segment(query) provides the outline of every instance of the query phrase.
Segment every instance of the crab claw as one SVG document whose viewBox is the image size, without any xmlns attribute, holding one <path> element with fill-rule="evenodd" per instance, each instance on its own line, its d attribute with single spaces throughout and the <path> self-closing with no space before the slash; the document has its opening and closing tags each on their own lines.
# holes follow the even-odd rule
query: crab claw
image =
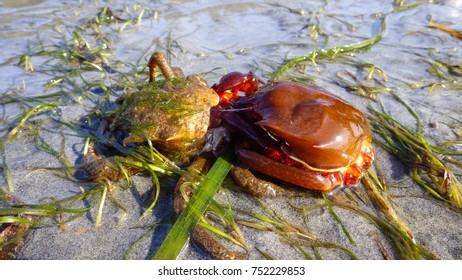
<svg viewBox="0 0 462 280">
<path fill-rule="evenodd" d="M 251 94 L 257 91 L 259 87 L 263 82 L 251 72 L 244 74 L 240 72 L 231 72 L 222 77 L 218 83 L 213 85 L 212 88 L 220 97 L 219 106 L 223 108 L 227 106 L 230 102 L 239 98 L 239 91 L 247 94 Z"/>
</svg>

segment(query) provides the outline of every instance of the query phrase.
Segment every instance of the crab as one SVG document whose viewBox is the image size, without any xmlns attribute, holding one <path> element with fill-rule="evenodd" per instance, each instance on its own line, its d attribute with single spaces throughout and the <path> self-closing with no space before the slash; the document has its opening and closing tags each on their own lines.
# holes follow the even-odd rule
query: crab
<svg viewBox="0 0 462 280">
<path fill-rule="evenodd" d="M 204 144 L 210 121 L 210 109 L 218 104 L 219 98 L 215 91 L 211 89 L 203 78 L 195 74 L 185 77 L 181 69 L 170 66 L 162 52 L 155 52 L 151 57 L 148 63 L 149 73 L 149 83 L 144 86 L 137 92 L 125 93 L 117 102 L 119 106 L 114 113 L 106 118 L 99 129 L 99 133 L 103 135 L 102 139 L 112 139 L 119 146 L 125 147 L 142 144 L 150 141 L 170 159 L 179 165 L 187 163 L 192 157 L 200 152 Z M 120 154 L 113 157 L 105 156 L 104 145 L 98 150 L 93 143 L 88 152 L 83 158 L 83 168 L 91 180 L 108 180 L 112 181 L 125 177 L 124 173 L 120 169 L 115 159 L 122 157 Z M 158 66 L 166 80 L 155 81 L 155 71 Z M 133 174 L 143 170 L 129 167 L 125 171 Z"/>
<path fill-rule="evenodd" d="M 239 163 L 245 167 L 303 188 L 324 192 L 329 192 L 339 187 L 348 187 L 357 185 L 364 172 L 370 168 L 374 157 L 371 129 L 363 113 L 349 103 L 322 89 L 287 81 L 278 81 L 264 84 L 251 72 L 247 74 L 233 72 L 226 75 L 216 84 L 212 86 L 221 98 L 220 106 L 226 109 L 221 112 L 222 123 L 233 132 L 240 135 L 235 151 Z M 240 182 L 248 191 L 258 194 L 275 192 L 274 187 L 266 184 L 271 190 L 250 190 L 255 181 L 245 182 L 246 176 L 235 176 L 244 178 L 244 182 Z M 238 95 L 238 91 L 245 91 L 245 96 Z"/>
</svg>

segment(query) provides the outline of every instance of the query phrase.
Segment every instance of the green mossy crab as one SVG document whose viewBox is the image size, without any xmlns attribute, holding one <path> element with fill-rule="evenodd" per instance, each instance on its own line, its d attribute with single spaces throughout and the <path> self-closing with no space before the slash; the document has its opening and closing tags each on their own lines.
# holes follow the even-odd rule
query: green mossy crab
<svg viewBox="0 0 462 280">
<path fill-rule="evenodd" d="M 215 91 L 208 87 L 206 81 L 198 75 L 190 75 L 185 77 L 180 68 L 171 68 L 162 52 L 156 52 L 151 57 L 148 64 L 150 75 L 148 84 L 144 86 L 137 92 L 126 93 L 115 102 L 120 105 L 111 115 L 104 119 L 99 129 L 104 139 L 109 139 L 124 147 L 132 145 L 142 144 L 149 141 L 169 159 L 179 164 L 187 163 L 191 156 L 199 153 L 204 144 L 210 121 L 210 109 L 218 104 L 219 98 Z M 122 178 L 124 174 L 113 160 L 122 156 L 106 157 L 103 152 L 99 152 L 93 143 L 91 143 L 87 154 L 83 156 L 83 167 L 89 178 L 96 181 L 106 179 L 112 181 Z M 166 79 L 155 82 L 155 70 L 158 67 Z M 135 168 L 127 168 L 129 173 L 135 173 L 141 171 Z"/>
</svg>

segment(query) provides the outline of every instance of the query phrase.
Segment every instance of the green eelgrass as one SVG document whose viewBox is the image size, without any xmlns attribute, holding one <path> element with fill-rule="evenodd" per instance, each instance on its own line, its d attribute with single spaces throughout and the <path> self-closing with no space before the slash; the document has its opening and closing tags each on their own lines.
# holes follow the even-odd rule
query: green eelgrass
<svg viewBox="0 0 462 280">
<path fill-rule="evenodd" d="M 422 246 L 414 241 L 414 239 L 407 234 L 409 233 L 404 231 L 392 223 L 387 222 L 372 214 L 355 206 L 348 203 L 342 203 L 332 202 L 332 205 L 338 207 L 350 210 L 361 216 L 365 218 L 372 223 L 386 235 L 390 239 L 397 250 L 399 259 L 437 259 L 437 257 Z"/>
<path fill-rule="evenodd" d="M 372 64 L 368 63 L 360 63 L 355 65 L 358 71 L 366 71 L 367 75 L 364 80 L 366 81 L 361 81 L 359 77 L 347 70 L 341 70 L 336 73 L 337 80 L 336 83 L 342 87 L 347 89 L 363 97 L 365 97 L 375 101 L 378 94 L 383 93 L 392 92 L 395 88 L 385 86 L 384 83 L 388 81 L 388 77 L 383 70 Z"/>
<path fill-rule="evenodd" d="M 158 250 L 152 258 L 153 259 L 175 259 L 183 248 L 189 237 L 189 233 L 192 231 L 199 221 L 202 215 L 207 208 L 213 197 L 227 175 L 232 166 L 229 160 L 230 155 L 230 151 L 225 151 L 222 156 L 219 157 L 198 187 L 189 201 L 186 207 L 182 212 Z"/>
<path fill-rule="evenodd" d="M 406 224 L 402 221 L 397 212 L 394 208 L 391 200 L 389 196 L 386 192 L 387 188 L 384 184 L 383 180 L 379 179 L 376 173 L 371 170 L 369 170 L 362 179 L 362 183 L 372 199 L 373 203 L 374 202 L 384 215 L 385 219 L 399 229 L 402 233 L 406 235 L 414 241 L 414 237 L 412 232 Z"/>
<path fill-rule="evenodd" d="M 97 205 L 98 196 L 101 192 L 101 188 L 96 188 L 89 191 L 85 191 L 81 193 L 61 200 L 56 200 L 50 197 L 51 202 L 42 204 L 24 204 L 18 200 L 9 201 L 12 196 L 0 189 L 0 196 L 7 197 L 4 202 L 5 206 L 0 209 L 0 225 L 9 225 L 7 237 L 3 239 L 0 235 L 0 259 L 9 259 L 14 258 L 18 251 L 23 246 L 23 239 L 27 237 L 29 233 L 38 228 L 43 227 L 47 227 L 58 226 L 61 230 L 65 230 L 65 224 L 80 217 Z M 90 204 L 89 207 L 80 208 L 70 208 L 73 204 L 82 202 L 84 199 Z M 51 222 L 49 218 L 54 218 L 57 222 Z M 11 203 L 15 205 L 8 206 Z M 96 194 L 96 199 L 93 198 Z"/>
<path fill-rule="evenodd" d="M 274 78 L 279 78 L 288 70 L 293 67 L 307 62 L 311 62 L 316 65 L 316 62 L 320 60 L 333 60 L 339 55 L 360 51 L 364 51 L 369 49 L 381 40 L 386 30 L 386 17 L 382 17 L 381 30 L 377 35 L 362 41 L 355 43 L 335 47 L 328 49 L 315 50 L 308 53 L 288 60 L 281 64 L 278 68 L 273 74 Z"/>
<path fill-rule="evenodd" d="M 371 213 L 360 206 L 350 201 L 330 200 L 325 198 L 325 203 L 310 207 L 300 207 L 290 204 L 293 209 L 300 212 L 304 215 L 315 209 L 326 208 L 332 212 L 334 208 L 342 208 L 354 212 L 355 214 L 364 218 L 380 230 L 383 234 L 391 243 L 395 249 L 398 259 L 437 259 L 437 256 L 416 242 L 407 226 L 402 222 L 395 211 L 391 209 L 388 199 L 377 187 L 374 176 L 367 183 L 367 188 L 375 204 L 379 205 L 380 210 L 384 213 L 385 220 L 376 215 Z M 356 255 L 345 248 L 330 242 L 320 242 L 318 245 L 315 241 L 313 245 L 317 247 L 337 248 L 341 249 L 356 259 Z M 390 257 L 379 240 L 377 240 L 384 256 Z M 350 238 L 348 233 L 343 226 L 340 220 L 336 218 L 345 234 Z M 313 242 L 311 239 L 304 242 Z M 321 257 L 317 255 L 316 259 Z"/>
<path fill-rule="evenodd" d="M 40 216 L 47 217 L 52 216 L 59 212 L 66 213 L 81 214 L 87 212 L 90 208 L 75 209 L 71 208 L 63 207 L 58 207 L 57 205 L 49 204 L 39 204 L 35 205 L 31 204 L 32 205 L 27 205 L 15 206 L 4 208 L 0 208 L 0 215 L 23 215 Z"/>
<path fill-rule="evenodd" d="M 128 184 L 127 189 L 131 187 L 131 178 L 128 169 L 143 171 L 147 171 L 152 178 L 154 186 L 151 204 L 146 208 L 140 218 L 140 220 L 147 216 L 156 205 L 160 194 L 161 187 L 158 174 L 174 175 L 172 174 L 184 175 L 187 173 L 167 158 L 156 149 L 150 139 L 147 139 L 147 145 L 138 147 L 128 148 L 120 144 L 116 141 L 97 134 L 89 133 L 91 137 L 101 144 L 106 144 L 119 152 L 122 156 L 117 156 L 107 159 L 110 165 L 118 169 L 125 178 Z M 99 203 L 99 208 L 96 219 L 96 228 L 101 224 L 102 212 L 106 198 L 107 196 L 115 206 L 123 211 L 125 216 L 127 212 L 125 208 L 113 197 L 111 193 L 112 185 L 110 181 L 104 178 L 99 178 L 101 181 L 97 187 L 103 191 Z M 90 145 L 88 140 L 86 145 Z M 88 148 L 83 149 L 88 151 Z"/>
<path fill-rule="evenodd" d="M 283 8 L 287 9 L 290 13 L 296 14 L 300 16 L 304 16 L 305 14 L 305 10 L 301 8 L 291 8 L 287 6 L 277 3 L 269 3 L 269 5 L 279 8 Z"/>
<path fill-rule="evenodd" d="M 208 207 L 207 211 L 219 219 L 226 231 L 226 232 L 215 226 L 208 224 L 208 218 L 207 220 L 204 214 L 196 225 L 202 227 L 208 231 L 219 237 L 227 240 L 247 250 L 248 250 L 248 246 L 237 224 L 234 219 L 230 205 L 226 208 L 212 199 Z M 142 239 L 148 238 L 157 227 L 161 225 L 165 225 L 169 222 L 164 222 L 160 221 L 152 225 L 144 226 L 140 226 L 148 229 L 139 239 L 132 244 L 125 254 L 124 259 L 127 259 L 129 254 Z M 190 179 L 185 177 L 181 177 L 187 179 L 182 185 L 183 186 L 193 183 Z M 191 198 L 184 192 L 183 197 L 187 203 Z M 193 178 L 195 182 L 202 177 Z M 196 174 L 190 173 L 188 177 Z"/>
<path fill-rule="evenodd" d="M 5 151 L 6 145 L 16 138 L 18 134 L 24 127 L 27 123 L 29 119 L 40 114 L 44 112 L 50 111 L 57 108 L 56 104 L 48 103 L 39 103 L 34 107 L 29 109 L 16 117 L 16 119 L 18 122 L 0 141 L 0 156 L 2 160 L 2 168 L 5 174 L 7 185 L 10 192 L 14 192 L 14 186 L 11 174 L 7 164 L 7 160 Z"/>
<path fill-rule="evenodd" d="M 237 223 L 234 218 L 232 206 L 228 200 L 228 206 L 223 206 L 213 199 L 208 207 L 208 211 L 216 217 L 222 225 L 222 227 L 228 232 L 225 232 L 221 229 L 217 227 L 207 224 L 207 219 L 203 219 L 202 221 L 199 221 L 199 225 L 218 236 L 219 236 L 237 245 L 246 250 L 248 250 L 248 246 L 242 233 Z"/>
<path fill-rule="evenodd" d="M 61 135 L 61 148 L 59 151 L 54 149 L 51 145 L 46 142 L 44 138 L 40 136 L 38 130 L 35 130 L 34 133 L 37 150 L 38 149 L 54 156 L 62 163 L 67 171 L 67 175 L 71 177 L 75 176 L 74 175 L 74 167 L 66 156 L 66 154 L 64 151 L 65 143 L 65 139 L 66 139 L 62 132 L 60 133 Z"/>
<path fill-rule="evenodd" d="M 115 206 L 121 209 L 125 212 L 121 218 L 121 221 L 127 212 L 112 196 L 110 186 L 107 185 L 103 187 L 99 186 L 94 188 L 66 198 L 59 200 L 52 198 L 47 198 L 51 201 L 41 204 L 23 204 L 0 208 L 0 223 L 5 225 L 12 224 L 14 227 L 7 240 L 0 241 L 0 257 L 4 253 L 9 251 L 14 244 L 26 237 L 32 231 L 38 228 L 45 227 L 59 227 L 63 232 L 66 224 L 86 214 L 91 210 L 96 208 L 96 227 L 101 226 L 103 207 L 107 196 Z M 78 208 L 73 208 L 73 205 L 77 204 L 82 206 L 84 202 L 86 207 Z M 11 259 L 14 255 L 5 256 Z M 7 195 L 3 190 L 0 194 Z"/>
<path fill-rule="evenodd" d="M 435 76 L 439 81 L 418 81 L 407 85 L 407 87 L 412 88 L 427 88 L 430 92 L 438 87 L 444 90 L 449 91 L 458 91 L 462 90 L 462 66 L 449 55 L 445 61 L 439 58 L 435 58 L 431 55 L 426 54 L 421 54 L 417 52 L 409 50 L 405 51 L 419 58 L 419 60 L 429 64 L 427 71 Z"/>
<path fill-rule="evenodd" d="M 255 213 L 242 210 L 238 212 L 242 212 L 258 222 L 240 219 L 237 223 L 258 230 L 272 232 L 279 235 L 282 242 L 287 244 L 293 247 L 303 255 L 307 259 L 313 259 L 310 253 L 305 250 L 304 247 L 312 249 L 315 255 L 314 259 L 322 259 L 322 257 L 318 250 L 320 248 L 338 249 L 346 253 L 353 259 L 359 259 L 353 252 L 348 249 L 333 242 L 323 241 L 303 228 L 292 224 L 279 214 L 270 209 L 260 201 L 256 200 L 256 201 L 266 213 L 266 214 Z M 306 208 L 301 209 L 294 206 L 289 203 L 289 205 L 296 210 L 301 210 L 305 213 Z M 314 207 L 310 210 L 316 209 L 325 206 L 325 204 Z"/>
<path fill-rule="evenodd" d="M 6 181 L 6 183 L 10 192 L 14 192 L 14 185 L 10 170 L 8 166 L 7 161 L 5 149 L 5 142 L 2 140 L 0 140 L 0 156 L 2 160 L 2 164 L 1 167 L 3 171 Z"/>
<path fill-rule="evenodd" d="M 27 110 L 19 120 L 19 123 L 12 129 L 10 131 L 6 137 L 5 138 L 5 144 L 9 143 L 11 141 L 16 137 L 18 133 L 23 127 L 26 122 L 32 117 L 42 113 L 43 112 L 49 111 L 57 108 L 57 105 L 50 103 L 40 103 L 34 107 Z"/>
<path fill-rule="evenodd" d="M 461 153 L 442 145 L 431 145 L 423 134 L 420 120 L 416 112 L 399 97 L 394 95 L 406 108 L 417 121 L 417 128 L 414 130 L 403 125 L 387 113 L 371 109 L 372 114 L 370 118 L 371 124 L 375 133 L 379 136 L 375 138 L 376 142 L 387 151 L 395 156 L 410 168 L 410 175 L 413 180 L 435 197 L 448 203 L 448 204 L 457 208 L 462 208 L 462 186 L 452 167 L 458 166 L 452 162 L 459 163 L 452 157 L 462 155 Z"/>
<path fill-rule="evenodd" d="M 356 245 L 356 243 L 349 232 L 346 227 L 341 220 L 334 210 L 331 203 L 330 202 L 326 195 L 323 192 L 323 198 L 326 206 L 333 217 L 339 224 L 342 230 L 348 239 L 351 244 Z"/>
</svg>

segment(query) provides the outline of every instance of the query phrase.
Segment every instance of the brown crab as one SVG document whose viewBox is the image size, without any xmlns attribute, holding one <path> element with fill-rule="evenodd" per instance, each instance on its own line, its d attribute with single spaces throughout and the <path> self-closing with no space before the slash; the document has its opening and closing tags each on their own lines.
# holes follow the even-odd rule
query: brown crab
<svg viewBox="0 0 462 280">
<path fill-rule="evenodd" d="M 104 121 L 100 131 L 108 139 L 113 139 L 116 143 L 126 146 L 143 143 L 149 140 L 171 160 L 181 164 L 187 162 L 191 155 L 197 154 L 202 148 L 209 125 L 210 119 L 210 108 L 218 104 L 219 100 L 218 95 L 208 87 L 206 81 L 198 75 L 190 75 L 185 78 L 183 72 L 178 68 L 171 68 L 162 52 L 156 52 L 151 57 L 148 64 L 150 72 L 149 84 L 145 85 L 139 92 L 125 94 L 117 101 L 120 106 L 116 109 L 115 113 Z M 124 175 L 117 164 L 100 154 L 92 144 L 88 153 L 83 158 L 83 167 L 89 177 L 95 180 L 106 179 L 112 181 L 123 177 Z M 156 67 L 159 67 L 166 80 L 154 81 Z M 133 173 L 142 171 L 134 168 L 129 168 L 128 172 Z"/>
<path fill-rule="evenodd" d="M 221 118 L 225 126 L 240 135 L 236 151 L 237 158 L 245 167 L 307 189 L 328 192 L 339 186 L 355 186 L 364 172 L 369 169 L 373 160 L 372 136 L 370 127 L 363 113 L 343 100 L 321 89 L 286 81 L 274 82 L 261 86 L 261 81 L 251 73 L 245 75 L 238 72 L 233 72 L 223 77 L 213 88 L 221 96 L 225 96 L 226 102 L 220 102 L 220 106 L 227 108 L 222 113 Z M 239 96 L 238 91 L 246 90 L 246 96 Z"/>
<path fill-rule="evenodd" d="M 283 195 L 292 195 L 292 193 L 270 182 L 257 179 L 248 169 L 263 173 L 271 177 L 313 190 L 328 192 L 338 187 L 356 185 L 364 172 L 370 168 L 374 156 L 371 144 L 372 136 L 370 127 L 363 113 L 343 100 L 321 89 L 285 81 L 269 83 L 265 85 L 252 73 L 246 74 L 232 72 L 224 77 L 212 87 L 220 96 L 219 106 L 213 108 L 215 119 L 213 123 L 221 123 L 235 133 L 238 137 L 235 151 L 238 162 L 248 168 L 235 167 L 230 171 L 237 184 L 253 195 L 268 197 Z M 235 259 L 245 258 L 246 254 L 238 251 L 230 251 L 212 237 L 203 228 L 198 228 L 191 234 L 197 245 L 211 254 L 214 258 Z M 180 195 L 175 195 L 174 209 L 183 209 L 186 203 Z M 195 161 L 194 170 L 204 170 L 207 163 Z M 240 95 L 239 91 L 245 91 L 245 96 Z M 185 192 L 193 192 L 189 187 Z"/>
</svg>

